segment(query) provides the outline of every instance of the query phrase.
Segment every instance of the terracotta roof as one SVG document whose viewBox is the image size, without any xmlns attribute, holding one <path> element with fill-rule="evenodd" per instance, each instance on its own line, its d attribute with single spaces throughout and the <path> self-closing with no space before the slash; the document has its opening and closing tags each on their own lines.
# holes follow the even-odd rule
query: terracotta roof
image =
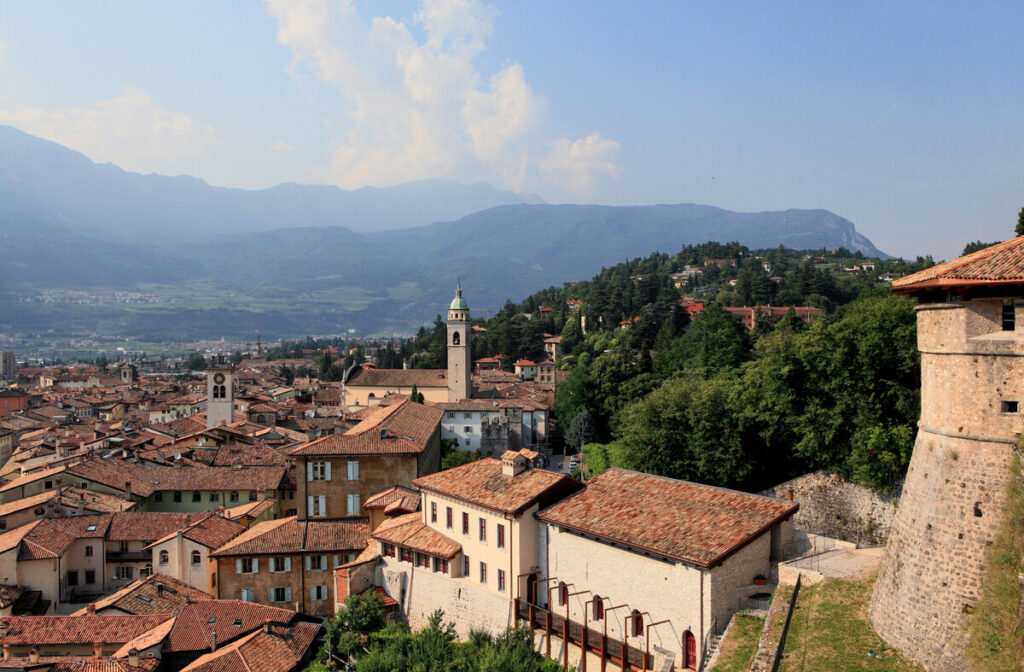
<svg viewBox="0 0 1024 672">
<path fill-rule="evenodd" d="M 271 554 L 288 554 L 319 551 L 344 551 L 363 550 L 369 538 L 368 520 L 364 518 L 336 520 L 314 520 L 300 521 L 293 517 L 258 523 L 212 553 L 210 557 L 223 557 Z"/>
<path fill-rule="evenodd" d="M 113 593 L 102 598 L 94 603 L 97 613 L 107 609 L 115 609 L 132 614 L 144 615 L 163 614 L 173 614 L 187 601 L 209 600 L 212 596 L 172 577 L 159 574 L 154 574 L 133 582 Z M 87 613 L 87 609 L 80 609 L 73 615 L 83 615 Z"/>
<path fill-rule="evenodd" d="M 799 509 L 799 504 L 751 494 L 615 468 L 611 468 L 587 482 L 585 489 L 540 512 L 537 517 L 543 521 L 589 535 L 702 567 L 713 566 L 782 520 L 794 514 Z"/>
<path fill-rule="evenodd" d="M 262 627 L 265 620 L 270 619 L 273 623 L 289 624 L 296 615 L 293 611 L 237 600 L 208 600 L 191 603 L 182 607 L 168 636 L 164 642 L 163 649 L 164 653 L 208 650 L 211 642 L 211 633 L 216 633 L 218 647 Z"/>
<path fill-rule="evenodd" d="M 124 488 L 126 482 L 130 482 L 132 494 L 145 497 L 156 491 L 189 490 L 269 490 L 278 488 L 287 468 L 282 466 L 241 468 L 193 466 L 189 467 L 157 466 L 143 466 L 115 460 L 104 460 L 94 459 L 66 468 L 69 474 L 119 489 Z"/>
<path fill-rule="evenodd" d="M 277 503 L 277 499 L 267 498 L 225 509 L 224 516 L 232 520 L 236 520 L 245 517 L 256 518 L 263 514 L 266 510 L 271 508 Z"/>
<path fill-rule="evenodd" d="M 155 658 L 147 659 L 140 658 L 138 666 L 133 667 L 129 665 L 127 659 L 97 658 L 79 656 L 40 656 L 37 663 L 31 663 L 28 657 L 12 657 L 5 661 L 0 659 L 0 670 L 9 670 L 21 672 L 25 670 L 46 670 L 46 672 L 152 672 L 158 668 L 161 661 Z"/>
<path fill-rule="evenodd" d="M 343 434 L 329 435 L 298 447 L 291 451 L 292 456 L 375 454 L 418 454 L 424 451 L 439 428 L 444 411 L 405 399 L 393 405 L 377 407 L 363 420 Z"/>
<path fill-rule="evenodd" d="M 82 644 L 91 645 L 96 642 L 108 644 L 120 644 L 128 641 L 166 621 L 170 614 L 154 615 L 68 616 L 9 616 L 0 618 L 0 622 L 8 627 L 7 636 L 0 636 L 0 645 L 7 644 L 14 646 L 29 645 L 71 645 Z"/>
<path fill-rule="evenodd" d="M 905 277 L 893 280 L 892 287 L 894 292 L 910 294 L 919 290 L 974 285 L 1021 284 L 1024 280 L 1024 235 L 997 244 L 947 262 L 936 265 Z"/>
<path fill-rule="evenodd" d="M 49 518 L 41 520 L 22 539 L 22 543 L 18 553 L 18 561 L 60 557 L 77 538 L 103 538 L 108 530 L 111 518 L 115 514 L 94 514 L 96 515 L 76 516 L 64 518 Z"/>
<path fill-rule="evenodd" d="M 40 480 L 54 477 L 62 473 L 68 469 L 67 465 L 62 465 L 55 467 L 27 473 L 5 484 L 0 487 L 0 493 L 12 490 L 22 486 Z"/>
<path fill-rule="evenodd" d="M 157 512 L 122 512 L 113 514 L 107 538 L 110 541 L 135 541 L 152 542 L 178 530 L 191 526 L 204 519 L 217 516 L 211 512 L 189 513 Z"/>
<path fill-rule="evenodd" d="M 383 522 L 373 533 L 373 538 L 379 541 L 404 547 L 430 555 L 449 559 L 455 557 L 462 549 L 461 545 L 423 523 L 420 513 L 410 513 Z"/>
<path fill-rule="evenodd" d="M 116 495 L 72 487 L 64 487 L 60 493 L 60 501 L 62 505 L 73 508 L 81 505 L 84 511 L 103 512 L 116 512 L 129 510 L 135 506 L 135 502 L 126 500 Z"/>
<path fill-rule="evenodd" d="M 386 511 L 392 505 L 397 504 L 409 511 L 414 511 L 418 509 L 420 500 L 420 492 L 401 486 L 394 486 L 368 498 L 363 504 L 363 508 L 372 510 L 375 509 L 383 509 Z"/>
<path fill-rule="evenodd" d="M 182 672 L 253 672 L 264 671 L 285 672 L 296 667 L 305 657 L 323 626 L 312 623 L 300 622 L 289 626 L 271 625 L 266 633 L 262 628 L 238 640 L 200 657 L 182 670 Z"/>
<path fill-rule="evenodd" d="M 46 490 L 38 494 L 9 502 L 5 504 L 0 504 L 0 517 L 4 517 L 26 509 L 44 505 L 45 503 L 59 495 L 58 490 Z"/>
<path fill-rule="evenodd" d="M 523 359 L 515 362 L 512 366 L 525 367 L 533 367 L 537 364 L 529 360 Z"/>
<path fill-rule="evenodd" d="M 357 367 L 350 373 L 345 386 L 386 387 L 403 387 L 410 388 L 415 384 L 418 388 L 433 387 L 447 387 L 447 369 L 382 369 Z"/>
<path fill-rule="evenodd" d="M 182 530 L 183 537 L 211 549 L 217 549 L 245 530 L 246 526 L 218 515 L 209 515 Z M 178 529 L 175 530 L 150 544 L 147 548 L 151 548 L 156 545 L 177 537 Z"/>
<path fill-rule="evenodd" d="M 562 474 L 542 469 L 529 468 L 513 477 L 503 476 L 501 459 L 486 458 L 447 470 L 415 479 L 413 484 L 422 489 L 505 513 L 518 514 L 549 493 L 558 491 L 566 494 L 582 487 L 580 483 Z"/>
<path fill-rule="evenodd" d="M 372 589 L 380 595 L 383 601 L 385 607 L 397 607 L 398 603 L 395 599 L 388 595 L 383 587 L 379 586 L 374 586 Z"/>
</svg>

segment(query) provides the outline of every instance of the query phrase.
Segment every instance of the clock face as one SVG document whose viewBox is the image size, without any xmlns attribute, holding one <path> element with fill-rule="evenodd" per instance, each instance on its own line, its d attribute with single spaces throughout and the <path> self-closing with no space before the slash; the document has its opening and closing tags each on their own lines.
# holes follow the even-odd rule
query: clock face
<svg viewBox="0 0 1024 672">
<path fill-rule="evenodd" d="M 223 373 L 216 373 L 214 377 L 214 382 L 219 385 L 224 383 L 225 377 Z"/>
</svg>

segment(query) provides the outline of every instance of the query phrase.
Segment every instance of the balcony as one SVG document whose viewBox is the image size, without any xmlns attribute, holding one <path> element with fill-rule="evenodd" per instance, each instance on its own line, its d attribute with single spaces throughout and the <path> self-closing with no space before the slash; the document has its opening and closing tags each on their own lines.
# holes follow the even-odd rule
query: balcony
<svg viewBox="0 0 1024 672">
<path fill-rule="evenodd" d="M 127 562 L 152 562 L 152 553 L 148 550 L 142 550 L 138 551 L 106 551 L 106 562 L 110 563 Z"/>
</svg>

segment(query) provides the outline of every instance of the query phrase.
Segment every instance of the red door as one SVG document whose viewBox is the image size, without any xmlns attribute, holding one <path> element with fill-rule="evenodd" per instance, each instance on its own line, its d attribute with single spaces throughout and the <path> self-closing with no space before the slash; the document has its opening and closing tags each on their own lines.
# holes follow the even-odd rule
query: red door
<svg viewBox="0 0 1024 672">
<path fill-rule="evenodd" d="M 697 659 L 696 648 L 696 642 L 695 638 L 691 632 L 687 631 L 685 634 L 685 658 L 684 665 L 686 669 L 692 670 L 696 670 Z"/>
</svg>

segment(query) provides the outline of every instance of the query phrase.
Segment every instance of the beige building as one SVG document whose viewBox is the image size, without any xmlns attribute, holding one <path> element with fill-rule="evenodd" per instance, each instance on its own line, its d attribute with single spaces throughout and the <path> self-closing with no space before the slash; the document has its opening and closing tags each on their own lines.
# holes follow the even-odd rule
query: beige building
<svg viewBox="0 0 1024 672">
<path fill-rule="evenodd" d="M 799 508 L 798 504 L 730 490 L 613 468 L 588 481 L 586 488 L 537 514 L 541 527 L 537 580 L 527 577 L 519 591 L 522 616 L 527 617 L 529 600 L 572 622 L 606 634 L 618 644 L 606 648 L 605 656 L 621 657 L 622 644 L 626 644 L 629 662 L 642 668 L 645 655 L 652 654 L 646 668 L 660 669 L 665 658 L 671 658 L 678 669 L 699 670 L 710 637 L 721 632 L 746 595 L 765 591 L 754 579 L 769 577 L 771 560 L 778 559 L 792 536 L 792 517 Z M 539 616 L 535 624 L 547 624 Z M 582 640 L 573 640 L 577 650 Z"/>
<path fill-rule="evenodd" d="M 343 387 L 343 402 L 345 406 L 370 406 L 378 404 L 388 395 L 410 395 L 414 386 L 424 396 L 424 400 L 430 402 L 439 402 L 448 401 L 448 371 L 444 369 L 378 369 L 368 366 L 357 366 L 347 371 Z"/>
<path fill-rule="evenodd" d="M 244 525 L 216 515 L 210 515 L 184 528 L 168 534 L 145 548 L 152 553 L 153 571 L 173 578 L 201 591 L 211 593 L 215 592 L 214 585 L 215 567 L 210 561 L 209 554 L 246 530 Z"/>
<path fill-rule="evenodd" d="M 329 435 L 291 450 L 299 477 L 297 485 L 298 515 L 300 519 L 332 519 L 366 516 L 362 504 L 370 497 L 392 486 L 409 486 L 416 477 L 436 472 L 440 463 L 441 410 L 406 400 L 375 409 L 361 422 L 343 434 Z"/>
</svg>

